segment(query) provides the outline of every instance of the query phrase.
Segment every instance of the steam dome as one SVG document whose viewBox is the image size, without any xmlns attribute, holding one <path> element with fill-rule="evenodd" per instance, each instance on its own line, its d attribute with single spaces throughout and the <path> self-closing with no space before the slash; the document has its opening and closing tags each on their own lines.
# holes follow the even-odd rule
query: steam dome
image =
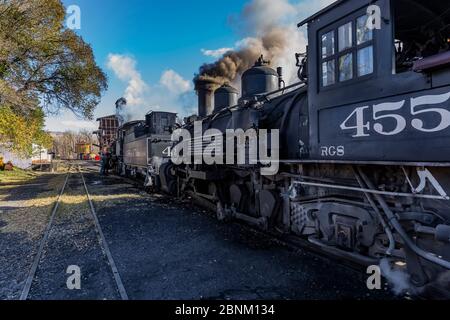
<svg viewBox="0 0 450 320">
<path fill-rule="evenodd" d="M 242 99 L 247 99 L 253 96 L 259 95 L 270 92 L 275 91 L 279 88 L 279 76 L 275 70 L 267 66 L 268 62 L 264 61 L 262 56 L 255 64 L 253 67 L 243 73 L 242 78 Z"/>
</svg>

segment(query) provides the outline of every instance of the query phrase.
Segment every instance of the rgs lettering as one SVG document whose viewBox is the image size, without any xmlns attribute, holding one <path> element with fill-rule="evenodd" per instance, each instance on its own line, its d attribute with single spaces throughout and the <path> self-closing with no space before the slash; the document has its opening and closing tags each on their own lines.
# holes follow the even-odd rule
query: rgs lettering
<svg viewBox="0 0 450 320">
<path fill-rule="evenodd" d="M 321 156 L 324 157 L 343 157 L 345 154 L 345 147 L 343 146 L 322 146 L 321 149 Z"/>
</svg>

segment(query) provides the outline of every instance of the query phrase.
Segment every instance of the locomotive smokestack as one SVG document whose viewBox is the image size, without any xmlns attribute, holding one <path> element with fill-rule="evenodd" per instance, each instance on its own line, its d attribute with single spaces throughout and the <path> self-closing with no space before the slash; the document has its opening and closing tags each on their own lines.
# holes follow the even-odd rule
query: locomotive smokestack
<svg viewBox="0 0 450 320">
<path fill-rule="evenodd" d="M 123 98 L 118 99 L 115 104 L 116 106 L 116 114 L 119 124 L 120 128 L 124 123 L 127 122 L 128 118 L 126 112 L 127 101 L 126 99 L 122 97 Z"/>
<path fill-rule="evenodd" d="M 213 97 L 215 91 L 219 85 L 215 82 L 211 80 L 205 79 L 199 79 L 195 81 L 195 89 L 198 95 L 198 115 L 201 117 L 205 117 L 213 113 L 214 108 Z"/>
<path fill-rule="evenodd" d="M 225 108 L 231 107 L 237 105 L 238 101 L 238 91 L 234 88 L 228 84 L 225 84 L 215 91 L 214 96 L 214 112 L 218 112 Z"/>
</svg>

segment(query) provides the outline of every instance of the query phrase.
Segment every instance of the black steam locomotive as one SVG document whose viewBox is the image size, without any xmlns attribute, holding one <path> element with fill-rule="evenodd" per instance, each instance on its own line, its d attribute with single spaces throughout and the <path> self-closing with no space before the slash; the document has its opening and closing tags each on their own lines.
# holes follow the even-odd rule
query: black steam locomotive
<svg viewBox="0 0 450 320">
<path fill-rule="evenodd" d="M 273 70 L 262 59 L 242 75 L 242 95 L 238 100 L 238 91 L 227 85 L 217 88 L 217 84 L 206 79 L 196 82 L 199 99 L 199 116 L 188 119 L 182 127 L 193 133 L 195 120 L 202 120 L 202 133 L 215 128 L 223 134 L 229 129 L 280 130 L 279 173 L 269 175 L 260 174 L 265 165 L 248 162 L 244 164 L 174 164 L 165 150 L 159 149 L 156 155 L 148 148 L 148 159 L 158 159 L 157 171 L 152 164 L 145 175 L 150 186 L 179 196 L 188 195 L 217 212 L 218 219 L 238 219 L 267 230 L 296 235 L 325 253 L 369 265 L 378 265 L 383 258 L 393 267 L 408 272 L 413 288 L 438 287 L 441 291 L 449 290 L 450 258 L 450 100 L 450 15 L 447 1 L 399 0 L 340 0 L 299 24 L 308 26 L 309 45 L 306 56 L 297 55 L 300 83 L 285 87 L 282 80 L 282 69 Z M 146 123 L 149 131 L 157 123 Z M 167 126 L 176 126 L 172 117 Z M 151 134 L 148 141 L 155 139 Z"/>
</svg>

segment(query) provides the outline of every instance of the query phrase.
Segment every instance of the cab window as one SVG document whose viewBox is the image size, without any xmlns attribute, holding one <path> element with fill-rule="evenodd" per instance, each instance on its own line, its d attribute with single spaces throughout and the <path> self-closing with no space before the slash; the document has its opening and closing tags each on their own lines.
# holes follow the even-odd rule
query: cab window
<svg viewBox="0 0 450 320">
<path fill-rule="evenodd" d="M 373 31 L 367 25 L 368 18 L 365 14 L 340 24 L 335 28 L 322 33 L 320 37 L 321 43 L 321 56 L 319 60 L 321 64 L 321 86 L 326 87 L 345 82 L 373 74 L 374 70 L 374 36 Z"/>
</svg>

